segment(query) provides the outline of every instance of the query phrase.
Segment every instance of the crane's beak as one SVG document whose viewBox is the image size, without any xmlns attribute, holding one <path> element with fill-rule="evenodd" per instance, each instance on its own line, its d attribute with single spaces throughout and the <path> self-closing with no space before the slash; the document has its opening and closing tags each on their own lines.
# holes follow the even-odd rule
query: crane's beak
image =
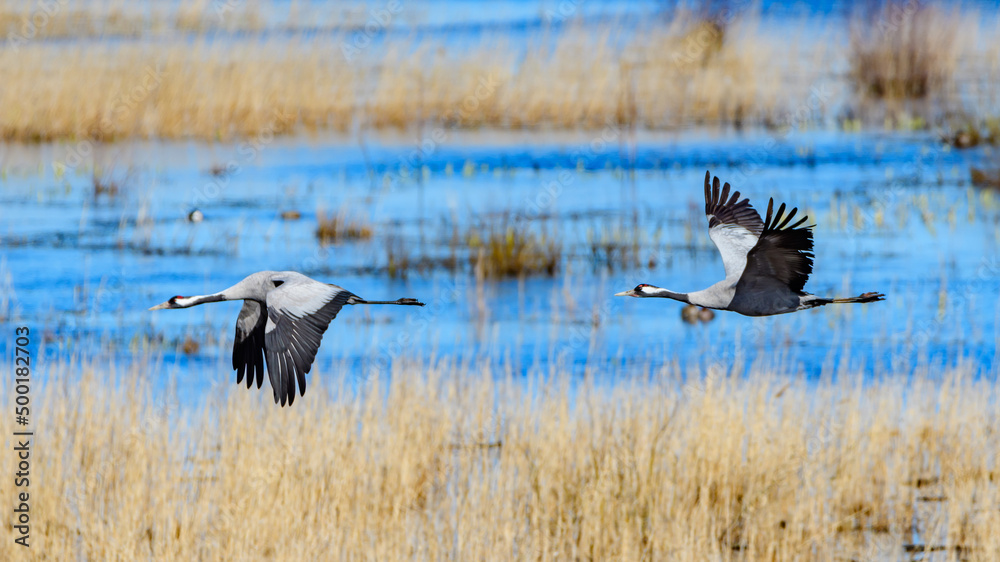
<svg viewBox="0 0 1000 562">
<path fill-rule="evenodd" d="M 629 290 L 617 293 L 613 296 L 630 296 L 635 297 L 636 295 L 634 289 L 630 290 Z"/>
<path fill-rule="evenodd" d="M 151 311 L 156 310 L 167 309 L 171 308 L 171 304 L 170 301 L 168 301 L 161 304 L 152 307 L 147 310 Z"/>
</svg>

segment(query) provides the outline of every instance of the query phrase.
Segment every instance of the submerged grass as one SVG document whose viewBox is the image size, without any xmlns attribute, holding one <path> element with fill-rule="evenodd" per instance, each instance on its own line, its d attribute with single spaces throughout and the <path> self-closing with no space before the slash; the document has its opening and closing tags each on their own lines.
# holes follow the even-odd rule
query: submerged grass
<svg viewBox="0 0 1000 562">
<path fill-rule="evenodd" d="M 513 216 L 505 215 L 496 220 L 480 224 L 470 229 L 466 237 L 466 241 L 476 276 L 482 278 L 522 277 L 536 275 L 554 276 L 562 260 L 562 243 L 558 237 L 537 231 L 529 222 L 516 220 Z"/>
<path fill-rule="evenodd" d="M 908 553 L 947 550 L 969 560 L 993 560 L 1000 556 L 1000 487 L 995 455 L 999 445 L 996 380 L 976 378 L 961 368 L 873 380 L 867 374 L 843 372 L 835 383 L 764 374 L 734 377 L 714 371 L 685 380 L 667 370 L 641 381 L 618 378 L 611 389 L 552 373 L 549 380 L 529 382 L 482 368 L 397 363 L 390 376 L 372 376 L 355 392 L 356 380 L 331 383 L 327 373 L 314 373 L 308 393 L 291 408 L 275 408 L 267 391 L 248 391 L 228 384 L 209 395 L 204 406 L 185 405 L 171 389 L 151 391 L 149 367 L 120 368 L 102 363 L 52 360 L 44 387 L 36 390 L 38 440 L 31 457 L 31 553 L 54 559 L 152 558 L 169 559 L 322 558 L 500 560 L 609 559 L 693 560 L 824 559 L 904 559 Z M 0 558 L 13 559 L 23 555 L 8 524 L 0 528 Z M 3 478 L 0 493 L 13 497 L 12 478 Z M 9 386 L 3 386 L 3 403 L 12 404 Z"/>
<path fill-rule="evenodd" d="M 371 238 L 374 230 L 372 225 L 362 220 L 355 218 L 349 218 L 347 209 L 343 209 L 335 214 L 328 214 L 324 211 L 317 211 L 317 223 L 316 236 L 321 243 L 333 243 L 348 240 L 362 240 Z"/>
<path fill-rule="evenodd" d="M 606 222 L 589 229 L 587 233 L 587 245 L 590 251 L 590 258 L 595 265 L 603 266 L 611 271 L 620 270 L 627 270 L 644 265 L 651 268 L 656 266 L 655 252 L 647 250 L 650 244 L 644 235 L 644 230 L 640 228 L 638 218 L 634 216 L 630 220 L 623 218 L 616 222 Z M 653 240 L 657 239 L 659 235 L 653 234 Z"/>
</svg>

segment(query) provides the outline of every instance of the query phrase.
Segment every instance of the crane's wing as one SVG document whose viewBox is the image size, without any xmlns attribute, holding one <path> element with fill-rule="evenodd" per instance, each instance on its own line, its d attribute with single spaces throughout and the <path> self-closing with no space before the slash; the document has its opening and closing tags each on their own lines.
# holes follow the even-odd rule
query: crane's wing
<svg viewBox="0 0 1000 562">
<path fill-rule="evenodd" d="M 746 268 L 736 287 L 737 294 L 742 287 L 752 286 L 759 289 L 780 283 L 795 292 L 801 294 L 811 272 L 813 264 L 813 241 L 812 226 L 799 227 L 809 219 L 805 216 L 793 224 L 789 225 L 798 210 L 794 208 L 784 217 L 785 204 L 782 204 L 772 218 L 773 197 L 769 202 L 763 229 L 757 244 L 748 254 Z"/>
<path fill-rule="evenodd" d="M 276 403 L 291 405 L 295 399 L 297 381 L 300 394 L 304 395 L 306 388 L 305 376 L 310 370 L 325 331 L 341 309 L 355 295 L 341 288 L 316 281 L 303 276 L 295 276 L 287 279 L 278 287 L 268 292 L 266 299 L 267 319 L 264 331 L 265 350 L 268 372 Z"/>
<path fill-rule="evenodd" d="M 764 225 L 758 213 L 750 204 L 748 199 L 739 200 L 740 192 L 735 190 L 730 198 L 730 183 L 725 183 L 720 192 L 720 181 L 716 176 L 710 187 L 710 173 L 706 171 L 704 187 L 705 193 L 705 212 L 709 221 L 709 235 L 721 254 L 726 272 L 726 279 L 738 280 L 746 265 L 747 255 L 757 243 L 763 229 Z"/>
<path fill-rule="evenodd" d="M 261 305 L 257 301 L 246 300 L 240 312 L 236 325 L 235 341 L 233 349 L 233 367 L 237 372 L 237 384 L 241 384 L 245 375 L 248 389 L 256 379 L 258 389 L 262 386 L 264 374 L 265 326 L 267 317 L 262 311 Z"/>
</svg>

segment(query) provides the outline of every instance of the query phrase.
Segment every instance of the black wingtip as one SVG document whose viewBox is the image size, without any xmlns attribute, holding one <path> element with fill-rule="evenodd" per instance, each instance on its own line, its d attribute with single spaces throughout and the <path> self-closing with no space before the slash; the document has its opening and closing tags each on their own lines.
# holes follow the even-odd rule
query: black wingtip
<svg viewBox="0 0 1000 562">
<path fill-rule="evenodd" d="M 738 191 L 734 191 L 732 195 L 730 200 L 727 202 L 727 206 L 734 206 L 739 204 L 740 202 L 739 198 L 740 198 L 741 193 Z"/>
<path fill-rule="evenodd" d="M 711 214 L 711 210 L 713 203 L 711 199 L 710 174 L 708 170 L 706 170 L 706 174 L 704 182 L 704 188 L 705 210 L 706 215 Z"/>
<path fill-rule="evenodd" d="M 785 217 L 781 224 L 778 227 L 778 229 L 784 229 L 788 224 L 792 220 L 796 214 L 798 210 L 797 208 L 792 208 L 790 212 Z"/>
</svg>

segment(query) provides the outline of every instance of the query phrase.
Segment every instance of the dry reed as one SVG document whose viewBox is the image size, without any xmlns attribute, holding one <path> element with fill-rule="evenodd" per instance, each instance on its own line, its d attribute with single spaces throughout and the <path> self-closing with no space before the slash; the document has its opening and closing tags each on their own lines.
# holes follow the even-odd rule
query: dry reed
<svg viewBox="0 0 1000 562">
<path fill-rule="evenodd" d="M 373 228 L 371 224 L 357 218 L 349 218 L 349 212 L 344 208 L 334 214 L 328 214 L 321 210 L 317 212 L 317 222 L 316 237 L 322 243 L 332 243 L 349 240 L 360 240 L 372 238 Z"/>
<path fill-rule="evenodd" d="M 869 102 L 921 100 L 948 106 L 894 108 L 893 115 L 914 127 L 924 127 L 947 111 L 958 109 L 983 118 L 995 113 L 1000 52 L 992 41 L 976 41 L 975 14 L 887 5 L 884 12 L 852 20 L 846 55 L 795 36 L 762 29 L 754 10 L 737 10 L 724 22 L 710 22 L 679 10 L 667 21 L 624 29 L 612 21 L 598 28 L 565 26 L 553 40 L 546 32 L 529 38 L 526 47 L 492 37 L 480 47 L 455 49 L 439 40 L 387 36 L 383 43 L 355 49 L 356 28 L 320 25 L 322 32 L 267 39 L 253 35 L 214 40 L 208 33 L 180 37 L 168 34 L 126 43 L 105 41 L 53 42 L 48 37 L 96 34 L 132 34 L 137 24 L 149 33 L 162 25 L 201 32 L 221 25 L 241 29 L 259 29 L 263 15 L 242 9 L 220 22 L 213 1 L 182 2 L 174 12 L 136 23 L 131 11 L 114 3 L 83 15 L 60 11 L 31 39 L 0 50 L 1 93 L 0 138 L 23 141 L 144 137 L 220 140 L 302 132 L 419 127 L 429 122 L 452 127 L 595 129 L 624 126 L 663 130 L 701 124 L 725 126 L 806 124 L 827 118 L 826 111 L 845 100 L 820 98 L 845 86 L 845 80 L 829 71 L 845 57 L 860 106 L 848 105 L 848 114 L 866 111 Z M 0 25 L 16 31 L 25 16 L 23 7 L 0 6 Z"/>
<path fill-rule="evenodd" d="M 897 100 L 922 98 L 941 93 L 950 86 L 958 63 L 960 29 L 963 23 L 955 13 L 944 13 L 940 9 L 912 4 L 912 10 L 901 10 L 898 6 L 887 3 L 875 17 L 854 20 L 851 31 L 850 54 L 851 77 L 857 89 L 864 95 L 879 99 Z"/>
<path fill-rule="evenodd" d="M 72 45 L 33 41 L 14 49 L 0 49 L 0 69 L 6 86 L 0 90 L 0 137 L 10 140 L 92 139 L 109 140 L 132 137 L 224 139 L 258 137 L 265 142 L 271 135 L 320 130 L 347 131 L 359 125 L 366 128 L 409 127 L 431 122 L 459 128 L 605 128 L 616 123 L 668 129 L 692 123 L 726 124 L 772 120 L 808 85 L 795 62 L 780 67 L 771 63 L 780 46 L 757 33 L 752 23 L 733 23 L 722 38 L 693 44 L 690 29 L 700 30 L 699 23 L 679 19 L 666 28 L 640 30 L 621 47 L 611 27 L 595 39 L 589 31 L 569 29 L 550 47 L 540 46 L 522 60 L 501 44 L 458 52 L 434 43 L 414 45 L 396 41 L 347 61 L 341 47 L 346 38 L 325 35 L 312 39 L 243 40 L 232 42 L 176 41 Z"/>
<path fill-rule="evenodd" d="M 527 222 L 510 215 L 505 215 L 471 229 L 466 238 L 467 247 L 470 251 L 470 257 L 477 278 L 521 277 L 535 275 L 554 276 L 562 260 L 562 244 L 559 238 L 535 230 Z"/>
<path fill-rule="evenodd" d="M 228 383 L 209 394 L 206 406 L 184 405 L 170 389 L 151 392 L 149 364 L 123 369 L 99 362 L 52 362 L 35 402 L 36 441 L 32 459 L 32 549 L 15 546 L 9 523 L 0 530 L 0 557 L 51 559 L 371 559 L 538 560 L 577 559 L 672 560 L 901 559 L 908 552 L 942 548 L 971 560 L 994 560 L 1000 553 L 1000 497 L 995 452 L 999 446 L 995 377 L 977 379 L 961 368 L 876 379 L 843 371 L 835 382 L 760 374 L 736 377 L 713 371 L 684 383 L 666 370 L 643 382 L 618 377 L 612 389 L 560 376 L 530 382 L 481 368 L 469 369 L 448 364 L 397 366 L 390 376 L 330 383 L 330 373 L 313 372 L 309 393 L 292 408 L 275 408 L 267 391 L 247 391 Z M 0 494 L 12 498 L 12 478 L 3 478 Z M 5 384 L 3 403 L 13 400 Z M 196 373 L 220 380 L 229 375 Z"/>
</svg>

